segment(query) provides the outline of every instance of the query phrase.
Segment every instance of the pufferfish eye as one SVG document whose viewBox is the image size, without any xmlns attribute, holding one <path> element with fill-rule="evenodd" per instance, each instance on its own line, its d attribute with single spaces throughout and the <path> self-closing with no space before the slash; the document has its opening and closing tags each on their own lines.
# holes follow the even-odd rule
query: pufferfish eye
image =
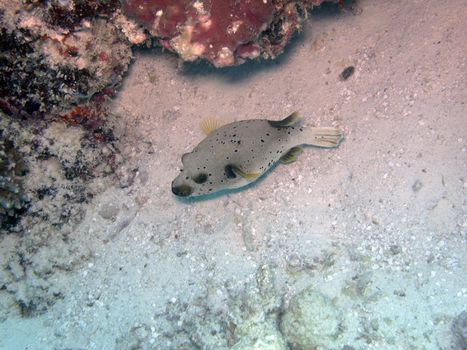
<svg viewBox="0 0 467 350">
<path fill-rule="evenodd" d="M 193 177 L 193 181 L 198 184 L 202 184 L 202 183 L 206 182 L 208 177 L 207 176 L 205 173 L 201 173 Z"/>
</svg>

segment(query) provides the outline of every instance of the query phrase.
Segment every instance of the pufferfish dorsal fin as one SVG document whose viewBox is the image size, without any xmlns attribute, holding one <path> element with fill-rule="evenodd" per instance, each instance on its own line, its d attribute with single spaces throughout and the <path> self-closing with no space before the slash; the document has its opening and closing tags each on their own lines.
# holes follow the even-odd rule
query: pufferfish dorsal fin
<svg viewBox="0 0 467 350">
<path fill-rule="evenodd" d="M 234 165 L 230 164 L 225 167 L 225 171 L 226 171 L 228 177 L 233 178 L 237 176 L 241 177 L 251 182 L 257 179 L 261 174 L 260 172 L 250 172 L 250 173 L 242 171 L 239 167 L 238 167 Z"/>
<path fill-rule="evenodd" d="M 298 146 L 291 148 L 288 152 L 281 156 L 280 161 L 283 164 L 289 164 L 295 162 L 297 159 L 298 155 L 302 153 L 303 152 L 303 148 L 299 146 Z"/>
<path fill-rule="evenodd" d="M 201 129 L 206 136 L 210 134 L 214 131 L 222 126 L 222 124 L 219 120 L 212 118 L 206 118 L 201 121 L 200 126 Z"/>
<path fill-rule="evenodd" d="M 271 126 L 280 128 L 283 127 L 290 127 L 300 122 L 302 119 L 300 116 L 298 111 L 296 111 L 284 119 L 282 120 L 276 121 L 272 121 L 268 120 L 268 122 Z"/>
</svg>

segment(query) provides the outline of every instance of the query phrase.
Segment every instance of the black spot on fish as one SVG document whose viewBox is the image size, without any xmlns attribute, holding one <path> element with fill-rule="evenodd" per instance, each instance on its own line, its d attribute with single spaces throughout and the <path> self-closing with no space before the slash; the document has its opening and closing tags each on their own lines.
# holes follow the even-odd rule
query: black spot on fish
<svg viewBox="0 0 467 350">
<path fill-rule="evenodd" d="M 203 173 L 201 173 L 199 174 L 194 177 L 193 176 L 193 181 L 199 184 L 202 184 L 207 181 L 207 175 Z"/>
<path fill-rule="evenodd" d="M 224 169 L 225 171 L 225 175 L 226 173 L 227 178 L 235 178 L 237 177 L 234 171 L 233 172 L 233 167 L 230 163 L 229 165 L 226 165 Z M 222 183 L 222 180 L 221 181 Z"/>
<path fill-rule="evenodd" d="M 259 140 L 263 143 L 265 142 L 263 139 Z"/>
</svg>

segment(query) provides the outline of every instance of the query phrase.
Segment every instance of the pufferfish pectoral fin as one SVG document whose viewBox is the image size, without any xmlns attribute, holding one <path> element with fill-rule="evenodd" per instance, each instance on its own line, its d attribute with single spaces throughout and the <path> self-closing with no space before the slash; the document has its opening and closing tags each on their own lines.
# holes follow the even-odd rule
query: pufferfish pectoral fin
<svg viewBox="0 0 467 350">
<path fill-rule="evenodd" d="M 201 121 L 200 126 L 201 130 L 203 131 L 206 136 L 210 134 L 214 131 L 222 126 L 222 123 L 218 120 L 211 118 L 206 118 Z"/>
<path fill-rule="evenodd" d="M 245 172 L 243 171 L 238 167 L 234 165 L 228 165 L 227 164 L 226 169 L 227 174 L 232 173 L 236 176 L 232 177 L 238 176 L 243 178 L 251 182 L 255 181 L 262 174 L 259 172 Z"/>
<path fill-rule="evenodd" d="M 288 152 L 281 156 L 280 161 L 283 164 L 289 164 L 295 162 L 297 159 L 298 155 L 302 153 L 303 152 L 303 148 L 299 146 L 298 146 L 291 148 Z"/>
<path fill-rule="evenodd" d="M 300 122 L 302 119 L 299 114 L 297 110 L 284 119 L 283 120 L 275 121 L 268 121 L 269 125 L 280 128 L 285 127 L 290 127 Z"/>
</svg>

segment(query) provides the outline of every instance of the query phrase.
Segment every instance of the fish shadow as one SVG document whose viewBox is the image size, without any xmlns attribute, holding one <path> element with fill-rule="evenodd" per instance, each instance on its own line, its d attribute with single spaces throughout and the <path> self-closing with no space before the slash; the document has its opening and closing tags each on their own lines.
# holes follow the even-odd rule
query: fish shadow
<svg viewBox="0 0 467 350">
<path fill-rule="evenodd" d="M 217 68 L 208 62 L 201 60 L 194 62 L 184 62 L 180 68 L 180 74 L 188 78 L 207 77 L 216 78 L 231 84 L 241 83 L 252 78 L 253 76 L 261 73 L 279 69 L 282 67 L 287 65 L 293 56 L 296 46 L 303 45 L 306 39 L 304 35 L 294 35 L 286 45 L 283 52 L 274 59 L 263 59 L 259 58 L 253 60 L 249 59 L 244 63 L 240 65 Z"/>
</svg>

